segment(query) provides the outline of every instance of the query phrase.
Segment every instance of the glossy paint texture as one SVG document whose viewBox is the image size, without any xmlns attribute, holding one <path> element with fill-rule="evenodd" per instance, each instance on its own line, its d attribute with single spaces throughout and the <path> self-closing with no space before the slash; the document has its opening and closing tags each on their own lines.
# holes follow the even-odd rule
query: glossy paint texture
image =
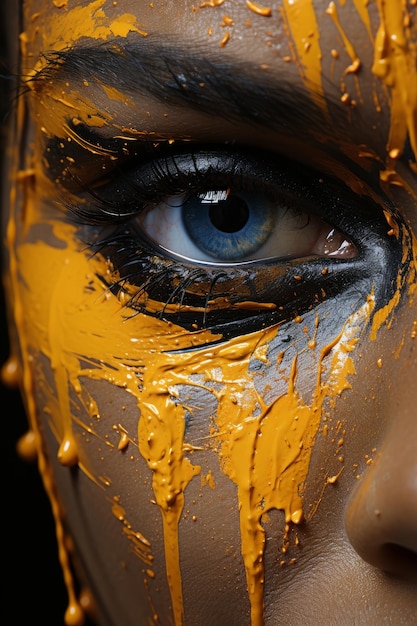
<svg viewBox="0 0 417 626">
<path fill-rule="evenodd" d="M 363 417 L 370 409 L 347 410 L 351 398 L 354 407 L 368 407 L 368 378 L 377 390 L 389 385 L 379 371 L 395 360 L 395 371 L 415 365 L 409 346 L 415 339 L 416 244 L 415 240 L 417 117 L 415 5 L 395 1 L 319 3 L 308 0 L 283 1 L 276 7 L 226 1 L 173 5 L 128 2 L 54 2 L 25 1 L 22 58 L 26 92 L 17 105 L 15 148 L 11 168 L 10 215 L 6 233 L 9 257 L 9 295 L 18 337 L 16 353 L 32 438 L 56 523 L 60 558 L 69 598 L 65 624 L 81 626 L 85 615 L 76 576 L 94 589 L 99 624 L 224 624 L 232 618 L 252 626 L 285 623 L 287 614 L 309 616 L 309 560 L 334 560 L 333 544 L 323 540 L 335 532 L 353 564 L 350 542 L 360 552 L 364 538 L 347 540 L 343 520 L 346 508 L 348 536 L 362 514 L 366 494 L 348 504 L 355 484 L 384 447 L 383 435 L 394 428 L 385 417 L 372 423 Z M 149 282 L 116 266 L 126 244 L 114 251 L 114 230 L 102 240 L 97 224 L 71 218 L 73 206 L 82 206 L 87 216 L 94 196 L 106 207 L 106 186 L 118 170 L 131 161 L 147 160 L 135 143 L 144 140 L 185 154 L 189 144 L 248 144 L 257 150 L 271 151 L 313 169 L 320 184 L 330 178 L 346 188 L 334 202 L 334 227 L 345 235 L 349 220 L 336 215 L 349 193 L 348 206 L 373 206 L 376 236 L 362 233 L 373 222 L 364 207 L 360 235 L 351 227 L 346 234 L 360 252 L 345 262 L 364 263 L 364 275 L 335 287 L 326 282 L 344 261 L 324 254 L 311 260 L 319 276 L 309 305 L 297 306 L 241 288 L 230 267 L 192 282 L 157 247 L 149 256 L 149 275 L 165 276 L 160 268 L 173 268 L 174 295 L 166 302 Z M 208 48 L 212 59 L 251 62 L 263 75 L 282 76 L 315 104 L 332 130 L 335 93 L 348 118 L 365 109 L 376 115 L 375 135 L 364 143 L 312 127 L 308 143 L 283 128 L 269 136 L 226 116 L 224 125 L 192 107 L 190 122 L 181 107 L 136 94 L 134 86 L 117 88 L 117 75 L 60 73 L 69 58 L 56 56 L 72 47 L 107 46 L 123 55 L 123 41 L 152 40 L 153 36 L 178 39 L 180 32 L 190 47 Z M 415 539 L 409 530 L 403 547 L 410 552 L 410 581 L 392 591 L 392 615 L 402 608 L 405 622 L 415 610 Z M 291 270 L 293 285 L 311 284 L 312 269 L 293 258 L 266 264 L 262 286 L 282 281 Z M 206 314 L 223 308 L 254 315 L 253 326 L 223 334 L 221 324 L 205 324 Z M 328 610 L 317 602 L 307 622 L 312 624 Z M 256 321 L 256 314 L 281 311 L 271 323 Z M 234 586 L 234 590 L 210 616 L 208 607 Z M 148 254 L 148 248 L 137 239 L 134 262 Z M 301 591 L 293 591 L 291 581 L 300 572 Z M 356 42 L 349 18 L 363 29 Z M 175 84 L 186 85 L 190 77 L 177 74 Z M 182 322 L 184 315 L 195 315 L 194 326 Z M 345 600 L 342 604 L 343 624 L 349 623 Z M 327 568 L 318 566 L 319 589 Z M 380 599 L 386 592 L 375 582 L 374 592 Z M 199 550 L 209 565 L 196 563 Z M 382 399 L 375 413 L 383 414 Z"/>
</svg>

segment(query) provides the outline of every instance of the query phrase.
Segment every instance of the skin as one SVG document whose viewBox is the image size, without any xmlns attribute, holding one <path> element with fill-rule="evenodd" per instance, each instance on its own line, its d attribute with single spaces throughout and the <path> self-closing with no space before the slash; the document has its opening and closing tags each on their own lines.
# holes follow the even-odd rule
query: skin
<svg viewBox="0 0 417 626">
<path fill-rule="evenodd" d="M 23 158 L 10 149 L 6 274 L 13 352 L 39 466 L 55 517 L 61 563 L 69 595 L 66 624 L 82 624 L 83 587 L 91 588 L 95 600 L 88 610 L 99 624 L 252 624 L 316 623 L 411 624 L 417 611 L 417 432 L 415 379 L 417 371 L 416 259 L 417 197 L 415 159 L 417 98 L 412 89 L 416 55 L 415 25 L 404 29 L 406 46 L 388 56 L 394 74 L 384 75 L 379 47 L 383 25 L 405 24 L 397 3 L 371 3 L 367 11 L 357 1 L 335 6 L 326 2 L 284 4 L 270 13 L 238 1 L 194 9 L 192 2 L 148 3 L 133 1 L 55 3 L 40 0 L 24 3 L 22 73 L 30 79 L 45 69 L 44 51 L 115 40 L 146 41 L 156 33 L 162 41 L 179 43 L 237 68 L 246 61 L 271 87 L 300 89 L 300 106 L 310 97 L 326 121 L 318 128 L 287 129 L 278 122 L 265 129 L 234 116 L 226 119 L 201 109 L 158 101 L 133 87 L 121 91 L 110 78 L 108 84 L 72 75 L 53 81 L 27 80 L 28 113 L 19 104 L 13 146 L 20 145 Z M 56 196 L 80 200 L 79 190 L 70 188 L 64 165 L 50 177 L 43 165 L 51 135 L 67 140 L 63 127 L 74 114 L 105 140 L 123 134 L 128 143 L 139 136 L 222 146 L 229 141 L 306 166 L 346 187 L 357 206 L 352 222 L 375 207 L 375 226 L 390 252 L 377 273 L 368 254 L 363 282 L 347 283 L 319 303 L 299 311 L 289 310 L 276 324 L 229 338 L 214 348 L 206 345 L 222 339 L 218 329 L 186 329 L 143 313 L 125 321 L 120 295 L 108 294 L 96 277 L 109 269 L 103 257 L 86 255 L 75 228 L 62 220 L 55 203 Z M 112 161 L 96 154 L 90 145 L 74 164 L 91 158 L 93 178 Z M 270 266 L 265 282 L 280 281 L 279 270 Z M 174 461 L 165 463 L 164 447 L 172 447 Z M 417 18 L 415 6 L 407 6 L 412 25 Z M 183 434 L 184 415 L 193 417 Z M 174 348 L 197 350 L 171 355 Z M 95 291 L 88 296 L 86 275 Z M 332 265 L 323 254 L 323 271 Z M 304 451 L 291 458 L 287 449 Z M 73 549 L 63 540 L 70 533 Z M 270 107 L 267 90 L 263 109 Z"/>
</svg>

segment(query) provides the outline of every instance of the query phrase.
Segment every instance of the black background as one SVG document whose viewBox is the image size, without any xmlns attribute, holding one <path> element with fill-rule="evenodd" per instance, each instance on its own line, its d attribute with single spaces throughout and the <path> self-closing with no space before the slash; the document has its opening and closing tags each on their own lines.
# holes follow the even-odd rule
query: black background
<svg viewBox="0 0 417 626">
<path fill-rule="evenodd" d="M 16 441 L 27 431 L 27 423 L 19 392 L 8 389 L 0 383 L 1 431 L 1 459 L 2 553 L 2 614 L 7 623 L 22 626 L 36 624 L 43 626 L 63 626 L 67 598 L 57 554 L 54 525 L 49 503 L 43 488 L 36 464 L 27 463 L 20 459 L 16 452 Z M 7 114 L 10 98 L 8 86 L 11 81 L 7 76 L 9 69 L 5 57 L 4 29 L 7 24 L 4 13 L 11 5 L 1 0 L 0 24 L 0 156 L 2 161 L 4 153 L 4 133 L 8 120 Z M 0 366 L 7 360 L 9 348 L 3 287 L 1 282 L 0 289 Z M 1 236 L 2 258 L 4 247 L 4 232 Z M 14 10 L 19 11 L 20 0 L 14 3 Z M 1 210 L 6 211 L 7 207 L 2 206 Z"/>
</svg>

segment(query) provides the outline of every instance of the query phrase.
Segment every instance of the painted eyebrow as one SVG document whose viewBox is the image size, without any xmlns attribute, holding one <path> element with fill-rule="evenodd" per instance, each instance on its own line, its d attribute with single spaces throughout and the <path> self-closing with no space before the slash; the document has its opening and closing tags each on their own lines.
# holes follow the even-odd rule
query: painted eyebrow
<svg viewBox="0 0 417 626">
<path fill-rule="evenodd" d="M 336 89 L 334 99 L 326 97 L 326 101 L 312 98 L 307 89 L 284 78 L 278 78 L 269 72 L 242 60 L 229 57 L 222 53 L 214 54 L 205 48 L 171 40 L 160 41 L 158 36 L 133 38 L 129 41 L 116 39 L 111 42 L 90 42 L 60 51 L 48 51 L 43 54 L 45 65 L 32 79 L 41 86 L 44 81 L 74 79 L 80 81 L 95 79 L 128 94 L 135 94 L 153 98 L 169 106 L 183 106 L 234 122 L 243 123 L 278 131 L 282 133 L 313 136 L 315 132 L 326 133 L 346 139 L 346 131 L 351 124 L 346 107 L 341 104 Z"/>
</svg>

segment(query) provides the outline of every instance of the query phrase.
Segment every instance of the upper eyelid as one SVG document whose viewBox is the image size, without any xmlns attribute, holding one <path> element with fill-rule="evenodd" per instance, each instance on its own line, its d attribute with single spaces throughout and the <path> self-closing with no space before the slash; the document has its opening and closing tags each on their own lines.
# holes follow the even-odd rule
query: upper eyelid
<svg viewBox="0 0 417 626">
<path fill-rule="evenodd" d="M 75 203 L 67 203 L 70 212 L 98 224 L 108 221 L 124 222 L 132 218 L 146 207 L 155 204 L 167 196 L 182 192 L 187 189 L 190 173 L 184 173 L 175 158 L 189 159 L 195 169 L 191 174 L 195 175 L 201 188 L 206 190 L 213 185 L 197 167 L 197 159 L 215 154 L 218 159 L 224 157 L 230 159 L 229 164 L 235 168 L 247 159 L 245 164 L 259 191 L 264 183 L 263 178 L 266 173 L 270 175 L 275 170 L 279 174 L 276 179 L 267 183 L 270 189 L 281 185 L 282 190 L 292 195 L 295 200 L 305 207 L 308 199 L 315 204 L 313 212 L 322 217 L 336 228 L 343 228 L 338 222 L 339 217 L 324 206 L 335 202 L 336 192 L 342 192 L 339 187 L 330 191 L 331 181 L 324 179 L 315 171 L 305 170 L 303 175 L 308 177 L 309 183 L 304 182 L 304 188 L 296 189 L 298 183 L 301 179 L 301 175 L 290 171 L 296 165 L 285 163 L 280 158 L 261 152 L 256 166 L 256 156 L 245 149 L 205 146 L 203 151 L 201 146 L 194 146 L 191 152 L 189 144 L 185 144 L 181 153 L 175 152 L 175 146 L 165 146 L 169 151 L 159 156 L 161 171 L 155 172 L 155 164 L 159 160 L 150 154 L 150 158 L 137 167 L 134 161 L 126 164 L 127 172 L 123 181 L 123 173 L 115 170 L 115 176 L 107 185 L 82 189 L 87 201 L 81 208 Z M 179 183 L 170 179 L 170 169 L 180 173 Z M 140 180 L 146 170 L 152 181 Z M 232 179 L 223 178 L 221 186 L 227 186 Z M 356 199 L 353 191 L 347 189 L 345 193 Z M 218 172 L 214 171 L 213 176 L 221 177 L 220 167 Z M 291 190 L 288 185 L 287 176 L 291 183 Z M 267 164 L 268 156 L 273 160 Z M 247 167 L 251 161 L 253 168 Z M 229 170 L 227 176 L 233 176 Z"/>
<path fill-rule="evenodd" d="M 289 150 L 288 137 L 274 137 L 273 146 L 256 145 L 250 138 L 226 140 L 214 133 L 209 140 L 199 137 L 198 126 L 193 130 L 194 136 L 190 138 L 175 138 L 175 134 L 167 138 L 153 131 L 134 139 L 129 136 L 116 135 L 112 138 L 104 136 L 92 127 L 78 124 L 73 131 L 80 133 L 81 140 L 78 144 L 76 136 L 68 144 L 59 137 L 51 137 L 43 155 L 49 165 L 47 175 L 63 184 L 67 188 L 74 188 L 72 171 L 81 180 L 100 183 L 100 179 L 110 173 L 121 165 L 133 163 L 151 158 L 160 150 L 175 151 L 179 145 L 181 149 L 191 146 L 191 150 L 195 150 L 200 146 L 231 146 L 268 153 L 279 158 L 288 158 L 296 160 L 301 156 L 300 164 L 305 167 L 315 162 L 318 170 L 331 177 L 339 178 L 341 182 L 350 179 L 354 186 L 361 186 L 365 194 L 380 196 L 379 170 L 383 164 L 373 161 L 373 167 L 368 167 L 369 163 L 365 159 L 360 162 L 340 150 L 332 151 L 328 145 L 322 152 L 322 146 L 305 143 L 309 148 L 300 155 L 299 150 Z M 98 149 L 97 154 L 83 147 L 84 140 Z M 71 165 L 65 168 L 66 156 L 70 157 Z M 303 154 L 309 155 L 307 164 Z M 60 151 L 54 148 L 60 146 Z"/>
<path fill-rule="evenodd" d="M 194 42 L 184 42 L 178 37 L 162 39 L 154 35 L 133 38 L 129 41 L 115 38 L 106 42 L 89 41 L 66 50 L 49 51 L 44 54 L 44 67 L 31 79 L 34 95 L 41 94 L 52 79 L 62 84 L 69 79 L 72 87 L 79 85 L 79 95 L 83 96 L 82 82 L 89 74 L 92 79 L 147 99 L 149 107 L 157 101 L 177 111 L 203 111 L 216 119 L 222 115 L 227 122 L 245 123 L 257 129 L 261 124 L 270 131 L 274 129 L 300 139 L 307 138 L 313 148 L 317 146 L 331 154 L 346 149 L 346 155 L 353 149 L 358 153 L 361 144 L 365 143 L 381 152 L 377 134 L 369 132 L 375 113 L 374 107 L 360 106 L 353 112 L 340 102 L 339 86 L 329 84 L 326 88 L 326 96 L 318 103 L 311 99 L 307 90 L 292 83 L 285 74 L 261 73 L 258 66 L 223 55 L 212 55 Z M 413 161 L 411 145 L 407 142 L 401 159 L 406 163 Z M 182 75 L 187 85 L 186 90 L 180 78 Z"/>
<path fill-rule="evenodd" d="M 49 171 L 54 173 L 52 178 L 58 180 L 63 177 L 63 183 L 71 186 L 71 175 L 60 177 L 61 164 L 68 156 L 72 164 L 66 170 L 77 171 L 78 176 L 85 180 L 95 165 L 96 177 L 99 182 L 100 175 L 113 170 L 119 165 L 136 159 L 140 160 L 149 157 L 153 144 L 164 150 L 167 146 L 175 152 L 176 146 L 194 146 L 211 144 L 215 146 L 234 144 L 260 151 L 275 152 L 277 157 L 299 159 L 300 153 L 296 146 L 290 149 L 293 138 L 286 135 L 274 136 L 273 146 L 263 146 L 259 134 L 257 139 L 252 136 L 240 138 L 214 132 L 209 138 L 200 135 L 199 124 L 193 122 L 190 127 L 191 133 L 189 137 L 177 136 L 175 132 L 165 135 L 154 130 L 141 132 L 141 137 L 131 137 L 128 129 L 125 134 L 113 129 L 113 136 L 106 136 L 93 126 L 78 124 L 73 128 L 69 120 L 67 126 L 71 141 L 67 142 L 61 137 L 52 136 L 47 139 L 47 146 L 60 146 L 61 150 L 44 150 L 44 156 L 49 164 Z M 342 180 L 350 178 L 354 183 L 370 188 L 371 193 L 380 194 L 379 169 L 383 166 L 374 161 L 373 167 L 368 167 L 369 163 L 366 159 L 358 160 L 341 151 L 331 149 L 323 138 L 321 143 L 306 136 L 303 140 L 303 149 L 300 162 L 305 166 L 315 162 L 319 170 Z M 309 155 L 307 164 L 303 154 Z"/>
<path fill-rule="evenodd" d="M 69 80 L 82 86 L 86 77 L 131 95 L 136 95 L 161 102 L 169 107 L 189 108 L 252 125 L 280 129 L 290 129 L 290 133 L 300 133 L 310 135 L 313 128 L 320 127 L 331 120 L 334 125 L 333 132 L 340 126 L 338 136 L 346 138 L 346 122 L 348 115 L 345 106 L 341 104 L 338 91 L 319 102 L 311 98 L 305 88 L 290 81 L 284 72 L 276 76 L 259 72 L 259 67 L 247 61 L 215 55 L 195 44 L 191 45 L 175 37 L 161 39 L 157 36 L 151 35 L 146 38 L 134 37 L 129 41 L 117 38 L 105 43 L 89 42 L 85 45 L 78 45 L 66 50 L 48 51 L 43 54 L 43 68 L 33 76 L 32 81 L 35 93 L 44 89 L 51 79 L 64 83 Z M 331 118 L 326 116 L 330 110 Z"/>
</svg>

